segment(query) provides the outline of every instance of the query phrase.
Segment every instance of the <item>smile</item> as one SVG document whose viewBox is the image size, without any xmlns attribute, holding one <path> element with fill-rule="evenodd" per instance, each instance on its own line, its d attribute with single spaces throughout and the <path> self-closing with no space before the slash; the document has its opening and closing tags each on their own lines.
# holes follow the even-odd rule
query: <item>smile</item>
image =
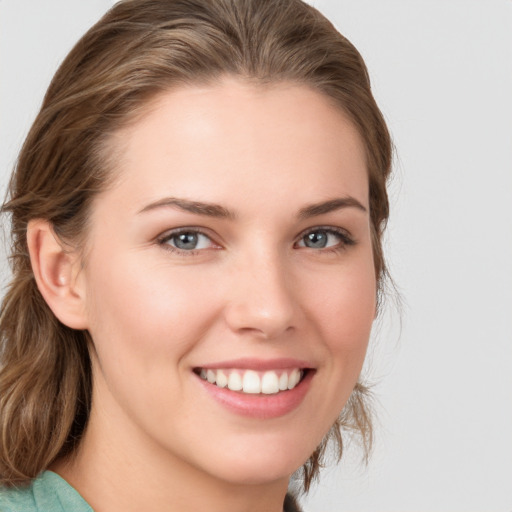
<svg viewBox="0 0 512 512">
<path fill-rule="evenodd" d="M 237 369 L 201 369 L 194 370 L 202 379 L 221 388 L 226 388 L 230 390 L 248 394 L 275 394 L 280 392 L 294 389 L 304 376 L 304 370 L 298 368 L 283 370 L 278 370 L 260 371 Z"/>
</svg>

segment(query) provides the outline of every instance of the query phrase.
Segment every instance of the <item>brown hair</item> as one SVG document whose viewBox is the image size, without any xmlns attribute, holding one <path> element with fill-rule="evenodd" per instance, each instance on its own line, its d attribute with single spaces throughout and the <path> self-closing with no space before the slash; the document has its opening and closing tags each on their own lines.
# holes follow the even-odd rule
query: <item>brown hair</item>
<svg viewBox="0 0 512 512">
<path fill-rule="evenodd" d="M 285 81 L 306 85 L 328 96 L 351 118 L 364 141 L 368 165 L 370 210 L 375 266 L 380 298 L 386 272 L 380 239 L 389 213 L 386 185 L 391 166 L 392 146 L 386 126 L 372 95 L 366 67 L 358 51 L 318 11 L 299 0 L 125 0 L 118 3 L 82 37 L 59 68 L 50 85 L 40 111 L 24 143 L 10 183 L 9 198 L 2 208 L 12 216 L 12 281 L 2 303 L 0 318 L 0 483 L 7 485 L 29 481 L 54 461 L 74 451 L 87 423 L 91 392 L 91 369 L 88 350 L 89 333 L 70 329 L 57 320 L 38 291 L 31 268 L 26 239 L 27 223 L 34 218 L 48 219 L 59 238 L 80 247 L 85 237 L 91 199 L 106 186 L 114 168 L 104 151 L 110 135 L 142 112 L 146 103 L 158 93 L 182 85 L 211 82 L 227 74 L 258 83 Z M 361 433 L 366 449 L 371 441 L 371 423 L 364 399 L 366 390 L 359 382 L 336 424 L 302 469 L 306 491 L 318 472 L 328 439 L 334 437 L 341 457 L 342 443 L 341 430 Z"/>
</svg>

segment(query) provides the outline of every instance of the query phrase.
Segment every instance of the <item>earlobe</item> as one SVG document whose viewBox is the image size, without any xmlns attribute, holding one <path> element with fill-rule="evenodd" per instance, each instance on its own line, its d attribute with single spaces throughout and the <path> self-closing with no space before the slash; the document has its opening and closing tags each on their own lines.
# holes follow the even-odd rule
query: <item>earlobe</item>
<svg viewBox="0 0 512 512">
<path fill-rule="evenodd" d="M 58 319 L 64 324 L 71 328 L 78 329 L 87 329 L 85 310 L 85 293 L 80 276 L 80 261 L 76 251 L 66 248 L 62 241 L 57 237 L 50 223 L 43 219 L 34 219 L 29 222 L 27 229 L 27 241 L 33 273 L 39 290 L 48 305 Z"/>
</svg>

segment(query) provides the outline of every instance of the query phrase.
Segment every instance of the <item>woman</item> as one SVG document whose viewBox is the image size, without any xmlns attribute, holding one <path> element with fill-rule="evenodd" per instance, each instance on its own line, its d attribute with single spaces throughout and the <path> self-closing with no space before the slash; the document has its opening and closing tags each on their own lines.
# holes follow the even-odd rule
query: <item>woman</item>
<svg viewBox="0 0 512 512">
<path fill-rule="evenodd" d="M 286 494 L 291 475 L 301 466 L 305 491 L 318 473 L 327 440 L 334 439 L 341 455 L 341 429 L 359 431 L 368 444 L 371 430 L 359 377 L 385 271 L 380 238 L 389 212 L 385 185 L 390 171 L 391 145 L 387 129 L 371 94 L 367 73 L 359 53 L 314 9 L 298 0 L 128 0 L 117 3 L 76 45 L 57 72 L 21 152 L 4 209 L 12 215 L 13 280 L 3 302 L 1 318 L 0 439 L 1 510 L 146 510 L 278 511 L 295 509 L 294 500 Z"/>
</svg>

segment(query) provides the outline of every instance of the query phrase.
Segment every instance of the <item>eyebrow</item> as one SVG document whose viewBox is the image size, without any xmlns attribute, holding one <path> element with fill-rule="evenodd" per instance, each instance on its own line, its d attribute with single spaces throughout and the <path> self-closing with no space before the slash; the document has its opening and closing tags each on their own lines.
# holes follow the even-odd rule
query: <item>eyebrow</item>
<svg viewBox="0 0 512 512">
<path fill-rule="evenodd" d="M 194 214 L 211 217 L 233 220 L 237 217 L 236 213 L 218 204 L 195 201 L 180 198 L 168 197 L 149 204 L 138 212 L 141 213 L 151 211 L 159 208 L 174 207 Z M 299 210 L 298 218 L 303 220 L 345 208 L 356 208 L 366 213 L 367 209 L 358 200 L 351 196 L 341 198 L 337 198 L 318 203 L 311 204 Z"/>
<path fill-rule="evenodd" d="M 302 220 L 328 213 L 338 210 L 348 208 L 355 208 L 364 212 L 368 211 L 358 200 L 351 196 L 341 198 L 336 198 L 322 202 L 309 205 L 303 208 L 299 212 L 299 218 Z"/>
<path fill-rule="evenodd" d="M 156 209 L 166 207 L 176 207 L 184 211 L 199 215 L 218 218 L 223 218 L 232 220 L 236 218 L 235 213 L 220 205 L 178 198 L 168 197 L 149 204 L 139 211 L 139 213 L 147 212 Z"/>
</svg>

